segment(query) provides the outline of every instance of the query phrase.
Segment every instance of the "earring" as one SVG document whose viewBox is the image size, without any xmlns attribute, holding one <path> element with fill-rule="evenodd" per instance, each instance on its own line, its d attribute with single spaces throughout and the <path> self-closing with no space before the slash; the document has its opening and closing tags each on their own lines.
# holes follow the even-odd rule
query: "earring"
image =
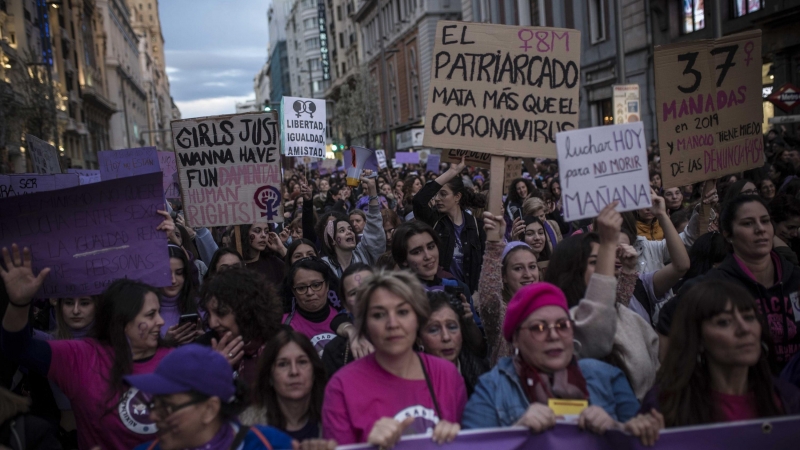
<svg viewBox="0 0 800 450">
<path fill-rule="evenodd" d="M 517 347 L 515 347 L 514 351 L 514 355 L 517 356 L 519 356 L 519 348 Z"/>
<path fill-rule="evenodd" d="M 424 353 L 424 345 L 420 344 L 417 346 L 419 347 L 419 351 Z"/>
</svg>

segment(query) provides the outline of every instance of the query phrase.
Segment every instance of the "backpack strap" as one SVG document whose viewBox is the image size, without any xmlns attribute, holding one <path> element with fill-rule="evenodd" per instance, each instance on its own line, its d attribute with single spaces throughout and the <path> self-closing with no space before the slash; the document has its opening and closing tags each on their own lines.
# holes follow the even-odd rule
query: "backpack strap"
<svg viewBox="0 0 800 450">
<path fill-rule="evenodd" d="M 268 450 L 273 450 L 272 446 L 268 440 L 264 435 L 257 427 L 253 426 L 249 430 L 253 432 L 255 434 Z"/>
<path fill-rule="evenodd" d="M 147 449 L 148 450 L 152 450 L 156 448 L 158 444 L 158 439 L 157 439 L 153 441 Z"/>
</svg>

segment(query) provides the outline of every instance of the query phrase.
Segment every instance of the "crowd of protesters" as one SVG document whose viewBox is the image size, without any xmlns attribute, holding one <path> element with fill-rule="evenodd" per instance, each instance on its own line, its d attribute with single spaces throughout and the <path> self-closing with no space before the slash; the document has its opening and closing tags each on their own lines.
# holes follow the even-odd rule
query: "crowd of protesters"
<svg viewBox="0 0 800 450">
<path fill-rule="evenodd" d="M 412 165 L 364 173 L 358 186 L 348 186 L 341 172 L 323 174 L 302 166 L 285 172 L 283 224 L 257 223 L 214 229 L 193 229 L 184 223 L 180 202 L 166 204 L 158 230 L 167 233 L 171 286 L 155 287 L 133 280 L 117 280 L 98 297 L 34 299 L 50 269 L 34 272 L 29 249 L 3 247 L 0 347 L 0 446 L 39 449 L 236 449 L 286 448 L 331 449 L 337 445 L 368 443 L 389 449 L 404 435 L 428 433 L 437 444 L 451 441 L 463 430 L 521 425 L 544 434 L 562 419 L 594 434 L 620 429 L 653 446 L 663 428 L 717 423 L 800 413 L 800 146 L 767 135 L 765 166 L 686 187 L 663 188 L 657 145 L 649 153 L 652 207 L 619 214 L 612 203 L 594 219 L 567 223 L 562 215 L 557 160 L 537 160 L 508 185 L 500 215 L 487 212 L 488 185 L 503 179 L 462 163 L 443 164 L 440 175 Z M 548 406 L 551 399 L 586 401 L 586 406 L 577 416 L 565 416 Z"/>
</svg>

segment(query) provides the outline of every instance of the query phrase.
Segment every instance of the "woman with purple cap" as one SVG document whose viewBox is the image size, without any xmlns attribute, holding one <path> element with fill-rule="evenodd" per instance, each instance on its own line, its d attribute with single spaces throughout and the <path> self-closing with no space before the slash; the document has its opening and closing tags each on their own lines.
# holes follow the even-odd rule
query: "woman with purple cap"
<svg viewBox="0 0 800 450">
<path fill-rule="evenodd" d="M 125 380 L 131 385 L 151 396 L 149 417 L 156 425 L 158 429 L 156 440 L 139 445 L 136 450 L 169 450 L 188 449 L 221 450 L 292 449 L 291 438 L 277 429 L 265 426 L 242 427 L 235 418 L 246 406 L 245 387 L 240 383 L 235 385 L 231 367 L 225 357 L 210 348 L 195 344 L 189 344 L 174 351 L 163 359 L 153 373 L 126 376 Z"/>
<path fill-rule="evenodd" d="M 467 404 L 462 421 L 464 428 L 485 428 L 517 425 L 525 426 L 538 433 L 554 427 L 558 416 L 577 415 L 578 427 L 600 434 L 635 416 L 640 406 L 622 371 L 600 360 L 584 359 L 578 361 L 574 354 L 574 326 L 564 293 L 558 287 L 542 282 L 521 288 L 509 302 L 502 330 L 504 338 L 513 346 L 513 356 L 504 358 L 487 374 L 481 377 L 474 393 Z M 570 411 L 563 410 L 564 405 L 569 405 Z"/>
</svg>

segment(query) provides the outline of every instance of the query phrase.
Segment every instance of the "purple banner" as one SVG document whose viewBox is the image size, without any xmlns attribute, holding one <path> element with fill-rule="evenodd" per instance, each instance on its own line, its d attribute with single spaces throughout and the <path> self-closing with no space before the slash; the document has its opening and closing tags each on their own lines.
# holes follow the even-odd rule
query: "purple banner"
<svg viewBox="0 0 800 450">
<path fill-rule="evenodd" d="M 441 445 L 435 444 L 428 435 L 404 437 L 393 450 L 469 450 L 489 448 L 493 450 L 514 450 L 519 449 L 542 450 L 642 450 L 646 449 L 661 450 L 726 450 L 737 449 L 792 450 L 797 449 L 800 435 L 800 415 L 769 419 L 691 427 L 664 429 L 654 447 L 644 447 L 637 438 L 613 429 L 602 436 L 579 430 L 577 426 L 569 424 L 559 424 L 553 429 L 536 435 L 521 427 L 462 431 L 452 443 Z M 361 444 L 336 447 L 340 450 L 375 450 L 373 446 Z"/>
<path fill-rule="evenodd" d="M 12 243 L 31 248 L 36 273 L 46 266 L 52 269 L 37 297 L 72 297 L 99 294 L 113 281 L 120 278 L 129 278 L 145 282 L 157 287 L 168 286 L 171 282 L 166 233 L 155 230 L 163 218 L 155 212 L 165 209 L 161 173 L 154 173 L 54 191 L 37 193 L 0 200 L 0 247 L 10 247 Z"/>
<path fill-rule="evenodd" d="M 397 152 L 395 155 L 395 159 L 397 164 L 419 164 L 419 153 L 411 152 Z"/>
<path fill-rule="evenodd" d="M 92 184 L 101 181 L 100 170 L 82 169 L 67 169 L 67 173 L 73 173 L 79 175 L 80 179 L 80 185 Z"/>
<path fill-rule="evenodd" d="M 160 172 L 159 157 L 156 147 L 144 147 L 140 148 L 135 148 L 119 150 L 98 151 L 98 161 L 100 168 L 101 179 L 104 181 L 156 172 Z"/>
<path fill-rule="evenodd" d="M 23 195 L 68 188 L 80 185 L 80 177 L 76 174 L 54 174 L 50 175 L 26 174 L 11 174 L 9 175 L 0 175 L 0 198 L 8 198 Z"/>
<path fill-rule="evenodd" d="M 440 163 L 441 155 L 429 155 L 427 160 L 426 171 L 435 173 L 440 175 Z"/>
<path fill-rule="evenodd" d="M 158 151 L 158 155 L 160 168 L 163 176 L 163 187 L 166 199 L 173 199 L 180 198 L 180 191 L 179 182 L 176 177 L 177 173 L 177 168 L 175 158 L 175 154 L 171 152 Z"/>
</svg>

